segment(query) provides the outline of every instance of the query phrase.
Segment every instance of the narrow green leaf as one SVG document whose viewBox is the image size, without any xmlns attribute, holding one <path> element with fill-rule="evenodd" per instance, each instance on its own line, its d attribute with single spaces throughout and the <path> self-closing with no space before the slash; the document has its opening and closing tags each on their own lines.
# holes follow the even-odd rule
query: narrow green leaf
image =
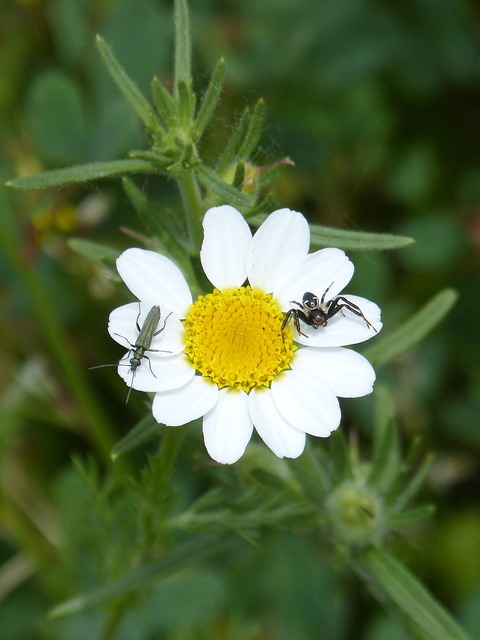
<svg viewBox="0 0 480 640">
<path fill-rule="evenodd" d="M 265 114 L 265 103 L 263 99 L 260 99 L 257 103 L 252 114 L 247 132 L 238 152 L 238 157 L 244 160 L 248 160 L 253 153 L 255 152 L 259 142 L 263 126 Z"/>
<path fill-rule="evenodd" d="M 283 173 L 288 166 L 295 166 L 292 160 L 288 158 L 281 159 L 283 160 L 275 162 L 269 166 L 261 168 L 256 177 L 257 189 L 260 191 L 267 189 L 273 181 L 277 180 Z"/>
<path fill-rule="evenodd" d="M 352 473 L 348 449 L 346 439 L 343 433 L 339 429 L 331 434 L 329 441 L 330 451 L 333 469 L 334 479 L 334 484 L 343 481 L 352 477 Z"/>
<path fill-rule="evenodd" d="M 40 189 L 63 186 L 114 177 L 132 173 L 138 173 L 153 174 L 158 173 L 158 168 L 152 162 L 136 159 L 128 159 L 106 162 L 100 162 L 70 167 L 54 170 L 31 176 L 15 178 L 8 182 L 6 186 L 22 189 Z"/>
<path fill-rule="evenodd" d="M 167 128 L 172 128 L 179 115 L 177 106 L 170 92 L 163 86 L 158 78 L 155 76 L 151 84 L 154 102 L 159 114 Z"/>
<path fill-rule="evenodd" d="M 252 200 L 248 195 L 244 194 L 234 187 L 223 181 L 216 173 L 216 172 L 203 165 L 196 166 L 194 171 L 199 180 L 206 189 L 211 191 L 221 198 L 225 202 L 233 206 L 246 207 L 250 207 L 252 204 Z"/>
<path fill-rule="evenodd" d="M 435 456 L 432 454 L 426 456 L 419 468 L 410 480 L 404 489 L 398 494 L 393 506 L 395 510 L 399 511 L 405 508 L 412 500 L 418 492 L 424 483 L 429 473 L 434 461 Z"/>
<path fill-rule="evenodd" d="M 178 84 L 178 100 L 180 116 L 183 125 L 183 129 L 186 133 L 190 129 L 194 119 L 195 107 L 195 95 L 191 88 L 191 83 L 187 84 L 181 80 Z"/>
<path fill-rule="evenodd" d="M 238 153 L 243 139 L 247 132 L 250 111 L 247 107 L 242 114 L 237 124 L 234 129 L 233 133 L 217 162 L 216 168 L 217 172 L 221 174 L 228 169 L 231 164 L 238 158 Z"/>
<path fill-rule="evenodd" d="M 390 597 L 404 616 L 421 630 L 425 637 L 434 640 L 468 640 L 468 636 L 458 624 L 409 570 L 390 554 L 380 549 L 370 548 L 364 554 L 365 564 L 380 589 Z"/>
<path fill-rule="evenodd" d="M 97 35 L 96 43 L 105 65 L 111 76 L 123 94 L 133 107 L 148 129 L 152 129 L 155 121 L 155 116 L 152 107 L 140 91 L 133 81 L 127 74 L 101 36 Z"/>
<path fill-rule="evenodd" d="M 320 225 L 310 224 L 311 240 L 311 245 L 318 247 L 336 247 L 346 250 L 371 251 L 399 249 L 407 246 L 415 242 L 413 239 L 407 237 L 380 233 L 370 233 L 332 228 Z"/>
<path fill-rule="evenodd" d="M 200 139 L 209 123 L 218 104 L 222 89 L 225 73 L 225 66 L 224 59 L 221 58 L 214 71 L 212 74 L 210 81 L 199 108 L 195 123 L 195 131 L 196 139 Z"/>
<path fill-rule="evenodd" d="M 411 244 L 415 241 L 410 238 L 388 234 L 367 233 L 358 231 L 352 231 L 332 228 L 320 225 L 310 224 L 310 239 L 312 247 L 334 247 L 346 250 L 351 250 L 366 251 L 399 249 Z M 259 227 L 265 220 L 267 216 L 264 214 L 260 214 L 249 220 L 253 226 Z"/>
<path fill-rule="evenodd" d="M 205 536 L 196 536 L 191 540 L 177 547 L 156 561 L 131 571 L 128 576 L 113 583 L 92 590 L 57 605 L 49 613 L 50 619 L 76 614 L 90 608 L 99 606 L 113 599 L 149 585 L 152 581 L 163 580 L 204 560 L 222 551 L 226 543 L 218 536 L 210 534 Z"/>
<path fill-rule="evenodd" d="M 375 414 L 372 464 L 368 479 L 368 484 L 381 490 L 386 493 L 399 474 L 400 448 L 397 430 L 395 424 L 395 412 L 390 395 L 385 386 L 379 385 L 375 388 Z"/>
<path fill-rule="evenodd" d="M 149 415 L 147 415 L 132 429 L 128 433 L 127 435 L 118 442 L 112 450 L 111 457 L 114 461 L 119 457 L 137 448 L 159 434 L 162 427 Z"/>
<path fill-rule="evenodd" d="M 167 245 L 171 245 L 172 241 L 181 246 L 183 250 L 191 250 L 187 239 L 187 235 L 182 219 L 177 212 L 170 207 L 148 199 L 144 190 L 139 188 L 134 181 L 128 178 L 123 178 L 122 183 L 125 191 L 128 197 L 149 235 L 156 237 L 162 246 L 163 252 L 168 254 Z"/>
<path fill-rule="evenodd" d="M 70 238 L 67 243 L 70 248 L 77 253 L 93 261 L 113 265 L 118 257 L 120 252 L 114 248 L 92 241 L 81 238 Z"/>
<path fill-rule="evenodd" d="M 243 187 L 245 175 L 245 166 L 243 162 L 241 162 L 237 164 L 232 184 L 235 188 L 240 189 Z"/>
<path fill-rule="evenodd" d="M 375 344 L 363 351 L 363 355 L 369 359 L 374 366 L 381 366 L 391 361 L 418 343 L 433 330 L 452 308 L 457 301 L 458 295 L 454 289 L 445 289 L 428 302 L 424 307 L 400 327 L 388 335 L 377 338 Z"/>
<path fill-rule="evenodd" d="M 432 516 L 435 511 L 435 505 L 424 505 L 422 506 L 398 513 L 390 513 L 385 516 L 385 524 L 387 528 L 394 528 L 411 525 Z"/>
<path fill-rule="evenodd" d="M 188 87 L 191 83 L 191 46 L 190 29 L 188 7 L 186 0 L 175 0 L 174 9 L 175 33 L 175 45 L 174 76 L 175 98 L 178 99 L 178 89 L 181 81 Z"/>
</svg>

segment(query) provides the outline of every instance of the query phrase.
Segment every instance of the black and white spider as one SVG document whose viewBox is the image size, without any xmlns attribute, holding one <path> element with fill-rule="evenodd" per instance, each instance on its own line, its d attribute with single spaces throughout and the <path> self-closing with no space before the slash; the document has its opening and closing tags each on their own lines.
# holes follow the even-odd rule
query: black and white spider
<svg viewBox="0 0 480 640">
<path fill-rule="evenodd" d="M 298 334 L 308 337 L 300 328 L 300 320 L 315 329 L 319 327 L 326 327 L 329 320 L 341 311 L 343 314 L 345 309 L 362 318 L 365 322 L 367 326 L 377 332 L 375 328 L 368 320 L 360 308 L 350 300 L 344 296 L 338 296 L 326 301 L 325 300 L 327 294 L 333 284 L 333 281 L 324 292 L 321 298 L 311 292 L 307 292 L 303 295 L 302 302 L 290 301 L 300 308 L 292 308 L 287 311 L 284 318 L 281 329 L 285 328 L 292 318 Z"/>
</svg>

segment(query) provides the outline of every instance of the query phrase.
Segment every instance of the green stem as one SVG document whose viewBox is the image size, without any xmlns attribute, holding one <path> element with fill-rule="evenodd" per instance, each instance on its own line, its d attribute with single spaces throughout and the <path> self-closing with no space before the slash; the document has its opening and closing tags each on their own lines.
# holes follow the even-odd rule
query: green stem
<svg viewBox="0 0 480 640">
<path fill-rule="evenodd" d="M 191 253 L 198 253 L 201 245 L 203 235 L 201 222 L 204 212 L 202 206 L 202 200 L 198 183 L 192 174 L 186 172 L 175 177 L 180 191 L 183 207 L 186 227 L 188 231 L 191 248 Z"/>
</svg>

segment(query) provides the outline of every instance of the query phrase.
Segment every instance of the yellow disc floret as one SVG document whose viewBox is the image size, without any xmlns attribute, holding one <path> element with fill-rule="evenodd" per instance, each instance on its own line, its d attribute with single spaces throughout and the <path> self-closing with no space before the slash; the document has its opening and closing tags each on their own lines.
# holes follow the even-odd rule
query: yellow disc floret
<svg viewBox="0 0 480 640">
<path fill-rule="evenodd" d="M 253 387 L 266 386 L 284 370 L 288 368 L 295 349 L 290 330 L 281 330 L 284 315 L 271 295 L 248 286 L 217 291 L 201 297 L 192 305 L 184 322 L 186 345 L 185 352 L 198 372 L 202 375 L 208 377 L 220 387 L 230 387 L 249 392 Z"/>
</svg>

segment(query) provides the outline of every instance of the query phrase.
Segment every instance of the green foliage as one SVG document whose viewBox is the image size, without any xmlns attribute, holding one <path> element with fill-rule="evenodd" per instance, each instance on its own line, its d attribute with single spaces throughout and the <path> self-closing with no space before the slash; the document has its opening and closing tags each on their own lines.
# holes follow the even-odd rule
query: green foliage
<svg viewBox="0 0 480 640">
<path fill-rule="evenodd" d="M 1 344 L 0 397 L 1 519 L 0 617 L 9 639 L 148 638 L 304 639 L 323 636 L 337 640 L 416 637 L 459 638 L 467 636 L 435 599 L 449 604 L 474 638 L 478 636 L 479 570 L 474 548 L 480 534 L 476 486 L 479 453 L 478 420 L 480 405 L 478 259 L 479 158 L 475 114 L 479 104 L 477 8 L 471 2 L 410 0 L 399 6 L 350 0 L 191 3 L 191 17 L 185 1 L 167 2 L 58 0 L 48 3 L 11 3 L 0 19 L 3 37 L 0 55 L 1 176 L 13 189 L 0 191 Z M 195 292 L 203 291 L 197 262 L 203 211 L 224 201 L 239 208 L 254 228 L 278 205 L 304 212 L 311 221 L 312 247 L 336 246 L 356 253 L 356 288 L 381 304 L 384 330 L 363 352 L 378 369 L 374 411 L 366 402 L 356 414 L 342 401 L 343 428 L 293 462 L 278 459 L 253 441 L 235 468 L 206 465 L 199 425 L 169 431 L 153 422 L 136 393 L 125 407 L 125 387 L 107 370 L 88 372 L 90 366 L 118 360 L 118 352 L 105 340 L 108 311 L 124 301 L 115 286 L 114 261 L 123 248 L 133 243 L 161 251 L 179 263 Z M 365 599 L 365 584 L 391 615 L 387 623 Z M 433 453 L 419 453 L 421 439 Z M 431 586 L 431 596 L 412 570 Z M 71 464 L 71 457 L 96 461 Z"/>
</svg>

